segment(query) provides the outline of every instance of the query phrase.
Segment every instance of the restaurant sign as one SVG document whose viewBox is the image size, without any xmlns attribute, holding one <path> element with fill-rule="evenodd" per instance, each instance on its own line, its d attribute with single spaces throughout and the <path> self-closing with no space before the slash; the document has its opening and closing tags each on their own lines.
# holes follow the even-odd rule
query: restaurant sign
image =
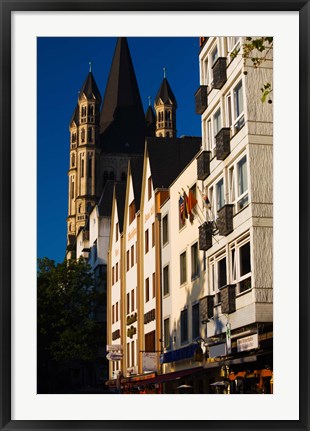
<svg viewBox="0 0 310 431">
<path fill-rule="evenodd" d="M 258 348 L 258 334 L 254 334 L 249 336 L 241 338 L 237 340 L 237 351 L 240 352 L 246 351 Z"/>
</svg>

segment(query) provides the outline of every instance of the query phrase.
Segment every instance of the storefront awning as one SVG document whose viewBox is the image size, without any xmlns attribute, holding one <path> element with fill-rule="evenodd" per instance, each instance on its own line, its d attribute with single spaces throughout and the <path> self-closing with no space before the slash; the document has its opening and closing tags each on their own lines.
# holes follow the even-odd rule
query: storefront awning
<svg viewBox="0 0 310 431">
<path fill-rule="evenodd" d="M 203 371 L 203 367 L 196 367 L 190 369 L 182 370 L 170 373 L 158 375 L 156 377 L 150 378 L 145 378 L 146 376 L 144 375 L 140 376 L 136 376 L 133 378 L 124 381 L 124 383 L 129 384 L 139 384 L 143 385 L 154 384 L 164 383 L 170 381 L 171 381 L 194 374 L 200 371 Z"/>
</svg>

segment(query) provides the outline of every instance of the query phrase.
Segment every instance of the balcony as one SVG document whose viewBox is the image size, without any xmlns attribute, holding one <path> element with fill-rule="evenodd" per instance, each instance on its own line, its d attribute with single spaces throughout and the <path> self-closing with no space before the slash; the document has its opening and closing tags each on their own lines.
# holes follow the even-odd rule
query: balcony
<svg viewBox="0 0 310 431">
<path fill-rule="evenodd" d="M 221 309 L 222 313 L 228 314 L 233 312 L 236 311 L 236 300 L 235 302 L 236 294 L 236 286 L 234 285 L 227 285 L 221 288 Z"/>
<path fill-rule="evenodd" d="M 222 128 L 217 134 L 215 137 L 216 145 L 216 154 L 217 160 L 224 160 L 230 153 L 230 128 Z"/>
<path fill-rule="evenodd" d="M 208 105 L 207 97 L 208 91 L 208 86 L 204 85 L 201 85 L 198 89 L 195 94 L 195 101 L 196 113 L 200 115 L 204 112 Z"/>
<path fill-rule="evenodd" d="M 218 217 L 216 221 L 219 233 L 219 235 L 223 236 L 227 236 L 229 234 L 233 231 L 233 205 L 231 204 L 226 204 L 219 210 L 218 211 Z"/>
<path fill-rule="evenodd" d="M 202 151 L 198 157 L 197 158 L 197 179 L 202 181 L 206 179 L 209 176 L 210 172 L 210 164 L 211 152 L 209 151 Z"/>
<path fill-rule="evenodd" d="M 212 247 L 212 238 L 213 224 L 210 222 L 205 222 L 198 228 L 199 230 L 199 249 L 202 250 L 206 251 L 210 248 Z"/>
<path fill-rule="evenodd" d="M 213 88 L 217 89 L 221 89 L 225 83 L 227 79 L 226 68 L 226 57 L 219 57 L 214 64 L 212 68 L 213 70 Z"/>
<path fill-rule="evenodd" d="M 199 311 L 201 319 L 206 321 L 214 316 L 214 295 L 208 295 L 200 299 L 199 306 Z"/>
</svg>

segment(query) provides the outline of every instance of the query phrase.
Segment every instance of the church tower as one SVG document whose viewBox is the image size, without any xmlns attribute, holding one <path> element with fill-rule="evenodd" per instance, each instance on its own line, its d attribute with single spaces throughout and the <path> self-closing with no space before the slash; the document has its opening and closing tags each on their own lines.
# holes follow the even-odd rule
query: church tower
<svg viewBox="0 0 310 431">
<path fill-rule="evenodd" d="M 126 179 L 128 160 L 132 157 L 144 154 L 145 137 L 147 133 L 147 121 L 145 117 L 139 90 L 129 48 L 126 37 L 119 37 L 117 41 L 102 104 L 102 99 L 92 73 L 91 68 L 79 93 L 78 102 L 70 122 L 70 167 L 68 173 L 69 186 L 67 228 L 67 258 L 74 258 L 76 246 L 76 237 L 80 229 L 84 227 L 92 208 L 98 203 L 108 180 L 122 181 Z"/>
<path fill-rule="evenodd" d="M 68 174 L 69 185 L 67 226 L 68 242 L 72 242 L 81 227 L 85 225 L 86 220 L 91 208 L 96 204 L 95 183 L 95 178 L 96 174 L 95 169 L 99 155 L 100 150 L 96 144 L 96 139 L 99 133 L 100 110 L 101 96 L 91 70 L 91 62 L 90 65 L 90 70 L 79 93 L 78 102 L 71 120 L 69 128 L 70 132 L 70 166 Z"/>
<path fill-rule="evenodd" d="M 162 82 L 158 92 L 155 98 L 154 105 L 156 113 L 156 137 L 176 137 L 176 115 L 177 103 L 174 95 L 166 77 L 166 71 L 164 67 L 164 78 Z"/>
</svg>

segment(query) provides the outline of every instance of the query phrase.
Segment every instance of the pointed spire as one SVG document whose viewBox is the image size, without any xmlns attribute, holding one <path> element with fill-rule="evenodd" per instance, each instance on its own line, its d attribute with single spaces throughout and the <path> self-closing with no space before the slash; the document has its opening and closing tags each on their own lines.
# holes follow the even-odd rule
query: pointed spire
<svg viewBox="0 0 310 431">
<path fill-rule="evenodd" d="M 79 98 L 80 99 L 81 98 L 83 94 L 88 98 L 93 98 L 93 95 L 96 99 L 101 101 L 101 95 L 93 75 L 91 71 L 91 62 L 89 62 L 90 68 L 90 70 L 84 82 L 80 91 Z"/>
<path fill-rule="evenodd" d="M 118 112 L 126 110 L 130 111 L 131 121 L 140 124 L 144 119 L 144 113 L 134 69 L 126 37 L 119 37 L 117 42 L 111 67 L 104 97 L 100 118 L 100 133 L 104 132 L 112 123 L 117 121 L 116 116 Z M 127 127 L 128 123 L 124 126 Z"/>
<path fill-rule="evenodd" d="M 157 94 L 154 102 L 156 106 L 158 104 L 160 99 L 161 99 L 164 104 L 173 104 L 177 109 L 177 102 L 173 92 L 170 86 L 166 77 L 165 78 L 166 68 L 164 68 L 164 78 Z"/>
</svg>

